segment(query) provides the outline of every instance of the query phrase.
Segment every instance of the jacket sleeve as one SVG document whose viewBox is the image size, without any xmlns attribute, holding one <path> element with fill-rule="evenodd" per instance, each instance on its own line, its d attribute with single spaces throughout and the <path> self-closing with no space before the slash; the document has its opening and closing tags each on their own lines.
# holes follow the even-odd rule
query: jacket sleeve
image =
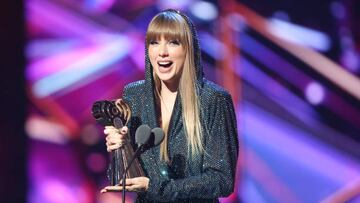
<svg viewBox="0 0 360 203">
<path fill-rule="evenodd" d="M 237 126 L 232 99 L 230 95 L 227 93 L 225 94 L 218 94 L 211 105 L 209 113 L 209 119 L 205 119 L 208 127 L 204 131 L 205 140 L 204 141 L 204 145 L 205 151 L 203 155 L 203 163 L 202 172 L 198 175 L 182 179 L 167 179 L 163 177 L 150 177 L 150 181 L 148 191 L 146 192 L 146 196 L 151 199 L 158 201 L 174 201 L 178 199 L 210 199 L 227 196 L 233 192 L 234 186 L 236 168 L 236 164 L 238 153 L 238 147 Z"/>
</svg>

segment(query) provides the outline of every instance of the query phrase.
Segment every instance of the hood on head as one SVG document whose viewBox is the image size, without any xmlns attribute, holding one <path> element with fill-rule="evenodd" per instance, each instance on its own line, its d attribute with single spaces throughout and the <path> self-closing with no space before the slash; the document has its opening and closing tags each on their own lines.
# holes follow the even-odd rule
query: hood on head
<svg viewBox="0 0 360 203">
<path fill-rule="evenodd" d="M 194 52 L 195 67 L 197 86 L 202 86 L 203 82 L 203 71 L 201 61 L 201 52 L 199 44 L 199 42 L 196 30 L 194 25 L 190 19 L 184 14 L 179 11 L 172 9 L 168 9 L 163 11 L 159 14 L 167 14 L 174 13 L 178 14 L 185 20 L 187 25 L 190 29 L 192 36 L 193 41 L 192 44 Z M 147 47 L 145 44 L 145 79 L 146 87 L 152 88 L 149 91 L 153 92 L 154 84 L 153 72 L 153 68 L 150 62 L 150 60 Z"/>
</svg>

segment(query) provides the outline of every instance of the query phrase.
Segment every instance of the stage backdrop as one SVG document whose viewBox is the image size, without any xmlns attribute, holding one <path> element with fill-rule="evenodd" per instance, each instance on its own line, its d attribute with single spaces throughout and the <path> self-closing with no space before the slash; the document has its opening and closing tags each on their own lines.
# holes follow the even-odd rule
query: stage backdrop
<svg viewBox="0 0 360 203">
<path fill-rule="evenodd" d="M 26 55 L 27 61 L 26 72 L 27 94 L 29 102 L 25 128 L 29 138 L 27 157 L 28 161 L 28 201 L 32 203 L 108 203 L 121 201 L 121 193 L 101 195 L 98 191 L 109 183 L 105 178 L 108 160 L 102 128 L 96 124 L 89 109 L 96 100 L 120 98 L 124 84 L 144 78 L 144 36 L 147 24 L 156 13 L 166 8 L 179 8 L 192 18 L 198 29 L 206 77 L 222 85 L 232 94 L 237 113 L 240 147 L 240 153 L 235 192 L 228 198 L 221 199 L 222 202 L 316 202 L 340 198 L 347 201 L 359 202 L 360 168 L 360 120 L 359 59 L 350 29 L 342 15 L 348 11 L 347 6 L 339 2 L 321 4 L 328 9 L 322 12 L 320 7 L 310 10 L 295 3 L 291 4 L 256 1 L 193 1 L 135 0 L 131 1 L 111 0 L 25 0 L 25 11 L 27 36 Z M 135 195 L 128 193 L 127 201 L 133 202 Z M 300 1 L 307 6 L 311 1 Z"/>
</svg>

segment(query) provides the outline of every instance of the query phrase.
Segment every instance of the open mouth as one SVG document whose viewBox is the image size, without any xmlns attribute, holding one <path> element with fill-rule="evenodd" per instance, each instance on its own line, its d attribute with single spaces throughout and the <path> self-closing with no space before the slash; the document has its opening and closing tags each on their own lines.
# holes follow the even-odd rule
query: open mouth
<svg viewBox="0 0 360 203">
<path fill-rule="evenodd" d="M 166 68 L 170 67 L 173 63 L 174 62 L 168 61 L 158 61 L 158 65 L 161 67 Z"/>
</svg>

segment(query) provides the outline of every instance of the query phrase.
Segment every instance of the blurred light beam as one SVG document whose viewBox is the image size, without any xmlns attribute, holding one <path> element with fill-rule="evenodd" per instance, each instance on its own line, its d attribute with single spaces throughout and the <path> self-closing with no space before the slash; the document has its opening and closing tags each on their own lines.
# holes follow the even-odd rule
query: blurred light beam
<svg viewBox="0 0 360 203">
<path fill-rule="evenodd" d="M 331 45 L 331 42 L 328 36 L 322 32 L 311 29 L 301 26 L 293 24 L 288 22 L 272 18 L 274 19 L 270 19 L 269 28 L 272 33 L 277 36 L 292 42 L 309 47 L 311 47 L 317 50 L 322 51 L 328 51 Z"/>
<path fill-rule="evenodd" d="M 215 20 L 218 16 L 218 12 L 217 9 L 214 4 L 204 1 L 197 1 L 190 6 L 190 10 L 193 15 L 202 20 L 207 21 Z"/>
<path fill-rule="evenodd" d="M 118 39 L 110 40 L 110 41 L 95 48 L 91 48 L 95 50 L 92 53 L 82 57 L 78 60 L 69 65 L 69 67 L 65 67 L 61 70 L 36 82 L 33 86 L 33 91 L 37 97 L 45 97 L 50 95 L 58 91 L 73 85 L 79 81 L 83 80 L 95 73 L 101 71 L 122 58 L 130 51 L 130 47 L 129 40 L 125 37 L 120 37 L 119 35 Z"/>
</svg>

